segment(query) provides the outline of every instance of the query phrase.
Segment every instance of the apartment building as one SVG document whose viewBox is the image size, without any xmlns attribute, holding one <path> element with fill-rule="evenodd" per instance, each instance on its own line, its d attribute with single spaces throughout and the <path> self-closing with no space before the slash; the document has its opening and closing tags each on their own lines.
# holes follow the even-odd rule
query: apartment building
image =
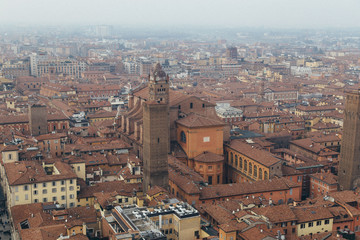
<svg viewBox="0 0 360 240">
<path fill-rule="evenodd" d="M 64 207 L 72 207 L 76 206 L 77 192 L 77 177 L 70 166 L 67 164 L 62 162 L 48 163 L 41 163 L 33 161 L 25 161 L 17 162 L 12 162 L 6 163 L 3 165 L 5 174 L 2 179 L 5 193 L 7 196 L 9 208 L 10 207 L 17 205 L 27 204 L 41 202 L 55 202 Z"/>
</svg>

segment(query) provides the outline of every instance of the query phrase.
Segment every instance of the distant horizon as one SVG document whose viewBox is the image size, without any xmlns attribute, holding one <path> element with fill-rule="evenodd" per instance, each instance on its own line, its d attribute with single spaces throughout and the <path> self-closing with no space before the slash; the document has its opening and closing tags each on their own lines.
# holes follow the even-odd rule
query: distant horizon
<svg viewBox="0 0 360 240">
<path fill-rule="evenodd" d="M 325 29 L 360 28 L 360 16 L 357 11 L 360 7 L 360 2 L 356 0 L 345 0 L 341 1 L 329 0 L 304 0 L 300 2 L 281 0 L 255 0 L 251 1 L 241 0 L 203 0 L 195 1 L 185 0 L 181 1 L 169 0 L 135 0 L 131 1 L 119 0 L 88 1 L 84 0 L 65 0 L 61 1 L 51 0 L 34 0 L 30 1 L 20 0 L 1 0 L 0 5 L 0 25 L 51 26 L 69 26 L 79 25 L 84 26 L 105 25 L 137 27 L 154 27 L 171 28 L 191 26 L 198 28 L 248 28 L 303 29 Z"/>
<path fill-rule="evenodd" d="M 331 31 L 329 32 L 342 31 L 346 32 L 349 31 L 360 31 L 360 26 L 344 27 L 337 27 L 333 26 L 327 27 L 323 26 L 313 27 L 297 27 L 265 26 L 238 26 L 236 27 L 228 26 L 186 25 L 160 26 L 162 25 L 130 25 L 108 24 L 83 24 L 79 23 L 73 24 L 38 24 L 20 23 L 4 24 L 0 23 L 0 28 L 32 28 L 36 29 L 57 28 L 66 28 L 70 29 L 83 28 L 91 28 L 99 26 L 108 26 L 112 27 L 117 30 L 128 29 L 130 28 L 136 30 L 166 30 L 172 32 L 187 30 L 217 30 L 232 31 L 230 30 L 243 31 L 253 32 L 262 31 L 280 31 L 289 32 L 314 31 Z"/>
</svg>

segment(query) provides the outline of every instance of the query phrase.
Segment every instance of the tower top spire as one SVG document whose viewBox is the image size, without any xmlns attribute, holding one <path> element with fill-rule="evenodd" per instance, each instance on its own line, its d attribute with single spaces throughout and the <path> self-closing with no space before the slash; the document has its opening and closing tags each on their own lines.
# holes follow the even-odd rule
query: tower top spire
<svg viewBox="0 0 360 240">
<path fill-rule="evenodd" d="M 157 63 L 152 70 L 151 74 L 149 76 L 149 84 L 148 82 L 149 90 L 149 100 L 152 101 L 156 101 L 157 103 L 168 104 L 169 100 L 169 77 L 163 70 L 160 64 L 161 63 Z"/>
<path fill-rule="evenodd" d="M 167 81 L 168 79 L 167 74 L 163 70 L 160 63 L 157 63 L 153 68 L 150 75 L 150 79 L 148 80 L 157 81 L 163 80 Z"/>
</svg>

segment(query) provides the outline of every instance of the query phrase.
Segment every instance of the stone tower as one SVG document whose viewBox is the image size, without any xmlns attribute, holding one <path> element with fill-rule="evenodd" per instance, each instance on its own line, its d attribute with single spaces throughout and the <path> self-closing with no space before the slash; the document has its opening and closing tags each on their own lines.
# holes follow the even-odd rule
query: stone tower
<svg viewBox="0 0 360 240">
<path fill-rule="evenodd" d="M 342 140 L 341 147 L 340 162 L 338 174 L 339 180 L 340 190 L 350 190 L 360 186 L 360 88 L 359 90 L 346 93 L 345 108 L 344 123 Z"/>
<path fill-rule="evenodd" d="M 169 142 L 169 78 L 162 69 L 160 64 L 157 64 L 149 76 L 148 88 L 149 90 L 149 100 L 143 103 L 143 151 L 144 177 L 143 175 L 144 193 L 151 187 L 157 185 L 167 189 L 168 187 L 168 164 Z"/>
<path fill-rule="evenodd" d="M 37 104 L 33 104 L 29 105 L 29 126 L 30 132 L 32 136 L 36 136 L 49 133 L 48 132 L 47 115 L 47 110 L 46 106 Z"/>
</svg>

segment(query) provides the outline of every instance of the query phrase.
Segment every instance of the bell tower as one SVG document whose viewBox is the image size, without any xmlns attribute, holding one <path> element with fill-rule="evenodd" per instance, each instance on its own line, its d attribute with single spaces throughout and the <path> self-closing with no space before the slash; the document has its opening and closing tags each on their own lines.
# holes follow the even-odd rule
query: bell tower
<svg viewBox="0 0 360 240">
<path fill-rule="evenodd" d="M 155 101 L 159 103 L 168 104 L 169 100 L 169 78 L 166 74 L 162 69 L 160 64 L 158 62 L 154 68 L 152 72 L 149 76 L 149 85 L 148 83 L 149 91 L 149 101 Z"/>
<path fill-rule="evenodd" d="M 169 78 L 162 69 L 160 64 L 157 64 L 149 76 L 148 88 L 149 90 L 149 100 L 143 103 L 143 163 L 144 177 L 143 175 L 144 192 L 146 193 L 150 187 L 157 185 L 166 189 L 168 188 L 168 166 L 169 140 L 169 131 L 170 127 L 169 116 Z"/>
<path fill-rule="evenodd" d="M 341 147 L 339 167 L 338 176 L 339 180 L 340 190 L 352 190 L 356 188 L 360 187 L 360 89 L 356 91 L 347 92 L 346 95 L 345 104 L 343 133 Z"/>
</svg>

